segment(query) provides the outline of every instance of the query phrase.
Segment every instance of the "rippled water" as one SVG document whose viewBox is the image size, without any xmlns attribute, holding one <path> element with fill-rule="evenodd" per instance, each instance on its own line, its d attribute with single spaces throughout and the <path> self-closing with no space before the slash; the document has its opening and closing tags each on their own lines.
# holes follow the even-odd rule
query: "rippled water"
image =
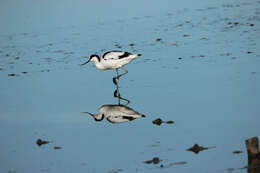
<svg viewBox="0 0 260 173">
<path fill-rule="evenodd" d="M 2 1 L 3 25 L 0 36 L 0 154 L 0 172 L 106 172 L 110 173 L 131 172 L 248 172 L 243 167 L 247 165 L 247 155 L 244 141 L 251 137 L 260 135 L 259 121 L 260 55 L 259 49 L 260 19 L 260 1 L 238 1 L 202 2 L 193 6 L 186 0 L 174 7 L 174 3 L 165 1 L 160 5 L 151 1 L 151 8 L 145 8 L 147 3 L 130 3 L 125 6 L 125 10 L 118 8 L 121 4 L 115 1 L 111 4 L 100 5 L 100 13 L 95 15 L 98 11 L 95 3 L 88 3 L 84 12 L 85 1 L 67 2 L 62 6 L 60 1 L 50 7 L 48 3 L 40 2 L 38 6 L 30 0 L 22 1 L 20 10 L 15 12 L 15 1 Z M 90 54 L 96 53 L 100 55 L 109 50 L 123 50 L 143 55 L 125 67 L 130 72 L 121 78 L 119 83 L 121 96 L 129 100 L 128 107 L 146 116 L 126 123 L 111 123 L 105 119 L 99 122 L 95 121 L 91 116 L 82 112 L 97 113 L 99 108 L 105 105 L 118 105 L 118 99 L 114 97 L 115 86 L 112 81 L 115 71 L 99 71 L 91 64 L 80 66 Z M 209 149 L 196 154 L 187 150 L 195 144 Z M 174 121 L 174 125 L 164 123 L 159 126 L 151 123 L 158 118 L 164 121 Z M 40 146 L 35 143 L 39 139 L 51 142 Z M 232 154 L 236 150 L 242 150 L 242 154 Z M 130 13 L 136 4 L 135 14 Z M 110 15 L 107 5 L 112 9 Z"/>
</svg>

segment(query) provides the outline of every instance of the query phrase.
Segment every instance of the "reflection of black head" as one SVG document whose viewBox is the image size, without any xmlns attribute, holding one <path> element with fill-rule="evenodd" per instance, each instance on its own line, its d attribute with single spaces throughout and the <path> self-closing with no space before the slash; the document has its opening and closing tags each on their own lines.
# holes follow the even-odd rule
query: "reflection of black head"
<svg viewBox="0 0 260 173">
<path fill-rule="evenodd" d="M 96 122 L 97 121 L 102 121 L 104 119 L 104 115 L 103 113 L 100 119 L 98 119 L 94 116 L 93 116 Z"/>
<path fill-rule="evenodd" d="M 123 119 L 127 119 L 129 121 L 135 120 L 136 118 L 128 116 L 123 116 Z"/>
<path fill-rule="evenodd" d="M 100 118 L 98 118 L 96 117 L 100 114 L 93 114 L 89 112 L 84 112 L 82 113 L 86 113 L 92 116 L 95 120 L 96 121 L 102 121 L 103 120 L 105 115 L 103 113 Z"/>
</svg>

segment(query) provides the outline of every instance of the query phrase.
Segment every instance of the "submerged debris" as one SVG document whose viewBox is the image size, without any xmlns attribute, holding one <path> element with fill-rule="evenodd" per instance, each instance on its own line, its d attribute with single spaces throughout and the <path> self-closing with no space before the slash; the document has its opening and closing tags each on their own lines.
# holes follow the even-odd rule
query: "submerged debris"
<svg viewBox="0 0 260 173">
<path fill-rule="evenodd" d="M 13 73 L 10 74 L 8 74 L 8 76 L 12 76 L 12 77 L 17 75 Z"/>
<path fill-rule="evenodd" d="M 162 38 L 158 38 L 157 37 L 156 42 L 161 42 L 162 40 Z"/>
<path fill-rule="evenodd" d="M 243 153 L 243 151 L 237 150 L 236 150 L 231 153 L 235 154 L 239 154 Z"/>
<path fill-rule="evenodd" d="M 37 145 L 39 146 L 50 143 L 49 141 L 45 141 L 40 139 L 39 138 L 36 142 Z"/>
<path fill-rule="evenodd" d="M 152 160 L 144 161 L 144 163 L 149 164 L 154 163 L 152 164 L 157 164 L 161 161 L 163 161 L 158 158 L 160 157 L 154 157 Z"/>
<path fill-rule="evenodd" d="M 159 125 L 163 124 L 162 123 L 162 120 L 159 118 L 151 122 L 154 124 Z"/>
<path fill-rule="evenodd" d="M 158 167 L 156 168 L 168 168 L 172 166 L 179 165 L 183 165 L 188 163 L 185 161 L 181 161 L 179 162 L 175 162 L 167 164 L 163 165 L 165 164 L 162 164 Z"/>
<path fill-rule="evenodd" d="M 211 148 L 216 148 L 214 147 L 207 147 L 199 146 L 198 144 L 194 144 L 194 146 L 190 148 L 187 149 L 187 151 L 191 151 L 195 153 L 196 154 L 197 154 L 201 151 L 210 149 Z"/>
<path fill-rule="evenodd" d="M 192 36 L 188 34 L 184 34 L 183 37 L 189 37 Z"/>
<path fill-rule="evenodd" d="M 163 123 L 170 124 L 174 124 L 174 121 L 170 120 L 171 121 L 163 121 L 159 118 L 151 122 L 154 124 L 158 125 L 159 126 Z"/>
</svg>

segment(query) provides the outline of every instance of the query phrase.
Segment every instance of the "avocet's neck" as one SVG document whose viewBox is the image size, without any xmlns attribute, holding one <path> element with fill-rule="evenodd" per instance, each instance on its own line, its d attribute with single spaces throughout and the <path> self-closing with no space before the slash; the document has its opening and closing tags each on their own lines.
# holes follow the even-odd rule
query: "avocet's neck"
<svg viewBox="0 0 260 173">
<path fill-rule="evenodd" d="M 95 64 L 100 62 L 100 57 L 97 55 L 91 55 L 91 61 L 94 61 L 95 63 Z"/>
<path fill-rule="evenodd" d="M 100 57 L 97 55 L 91 55 L 91 62 L 92 60 L 95 64 L 95 66 L 99 69 L 104 69 L 103 65 L 102 65 Z"/>
</svg>

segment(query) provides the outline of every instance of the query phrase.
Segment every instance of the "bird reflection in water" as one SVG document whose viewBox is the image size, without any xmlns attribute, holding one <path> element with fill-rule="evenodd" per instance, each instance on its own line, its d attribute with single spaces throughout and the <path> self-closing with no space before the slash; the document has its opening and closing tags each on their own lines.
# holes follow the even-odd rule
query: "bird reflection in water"
<svg viewBox="0 0 260 173">
<path fill-rule="evenodd" d="M 118 104 L 111 104 L 103 105 L 98 109 L 98 113 L 96 114 L 95 114 L 88 112 L 82 112 L 91 115 L 94 119 L 96 121 L 101 121 L 105 118 L 111 123 L 119 123 L 128 122 L 136 119 L 145 117 L 146 116 L 142 114 L 127 106 L 130 102 L 129 100 L 121 97 L 119 93 L 119 90 L 118 85 L 114 93 L 114 97 L 118 98 Z M 124 105 L 119 102 L 122 100 L 126 102 L 126 104 Z"/>
</svg>

